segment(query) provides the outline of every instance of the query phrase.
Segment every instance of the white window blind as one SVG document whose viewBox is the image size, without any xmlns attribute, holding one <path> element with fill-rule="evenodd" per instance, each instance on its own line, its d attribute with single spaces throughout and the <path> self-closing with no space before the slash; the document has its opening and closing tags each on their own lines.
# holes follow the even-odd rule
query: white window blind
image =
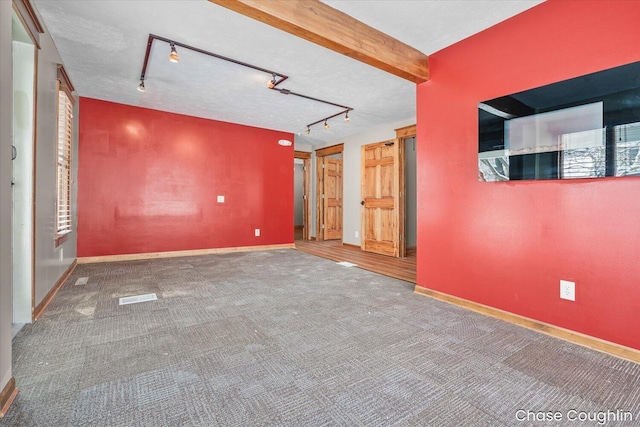
<svg viewBox="0 0 640 427">
<path fill-rule="evenodd" d="M 58 114 L 57 131 L 58 129 L 57 142 L 57 178 L 56 182 L 57 190 L 56 217 L 56 239 L 72 231 L 71 208 L 71 162 L 73 126 L 73 99 L 71 96 L 72 87 L 68 81 L 68 78 L 63 68 L 59 66 Z"/>
</svg>

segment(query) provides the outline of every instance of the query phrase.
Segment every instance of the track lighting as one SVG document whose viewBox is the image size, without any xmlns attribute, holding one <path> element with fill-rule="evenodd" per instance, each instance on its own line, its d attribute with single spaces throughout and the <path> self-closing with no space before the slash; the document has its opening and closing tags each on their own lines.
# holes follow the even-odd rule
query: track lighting
<svg viewBox="0 0 640 427">
<path fill-rule="evenodd" d="M 321 103 L 335 107 L 340 108 L 339 112 L 308 124 L 305 131 L 308 136 L 311 132 L 311 126 L 324 122 L 324 128 L 329 130 L 328 120 L 344 115 L 345 122 L 349 121 L 348 113 L 353 110 L 353 108 L 318 98 L 298 93 L 278 86 L 289 78 L 288 76 L 283 74 L 211 52 L 163 37 L 152 34 L 149 34 L 147 45 L 140 77 L 140 82 L 137 88 L 139 92 L 145 92 L 145 85 L 144 81 L 147 74 L 151 53 L 152 45 L 155 40 L 161 41 L 169 44 L 170 50 L 169 61 L 175 63 L 179 63 L 179 57 L 176 49 L 176 45 L 188 50 L 213 57 L 214 58 L 232 63 L 271 75 L 271 79 L 267 81 L 267 87 L 284 95 L 290 95 Z M 190 56 L 188 62 L 192 62 Z"/>
<path fill-rule="evenodd" d="M 273 89 L 275 87 L 276 81 L 276 75 L 274 74 L 272 74 L 272 79 L 268 81 L 267 85 L 269 89 Z"/>
<path fill-rule="evenodd" d="M 178 63 L 179 61 L 179 59 L 175 45 L 172 41 L 170 44 L 171 50 L 171 52 L 169 56 L 169 61 L 174 63 Z"/>
<path fill-rule="evenodd" d="M 314 122 L 307 125 L 307 130 L 305 131 L 308 135 L 310 132 L 310 127 L 320 123 L 324 123 L 324 128 L 329 130 L 330 126 L 327 121 L 336 117 L 342 116 L 344 113 L 344 118 L 345 122 L 349 122 L 350 120 L 348 113 L 354 109 L 349 107 L 345 107 L 345 109 L 338 113 L 324 118 Z M 334 105 L 339 106 L 341 105 L 335 104 L 331 104 Z M 324 100 L 320 102 L 325 102 Z"/>
</svg>

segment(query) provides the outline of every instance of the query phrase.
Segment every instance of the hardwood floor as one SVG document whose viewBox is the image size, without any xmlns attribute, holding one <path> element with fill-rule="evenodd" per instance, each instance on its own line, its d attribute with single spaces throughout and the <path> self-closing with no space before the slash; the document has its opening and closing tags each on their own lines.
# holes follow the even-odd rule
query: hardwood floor
<svg viewBox="0 0 640 427">
<path fill-rule="evenodd" d="M 295 247 L 299 250 L 314 255 L 333 260 L 337 262 L 344 261 L 356 264 L 360 268 L 414 283 L 416 283 L 416 249 L 407 249 L 407 258 L 397 258 L 365 252 L 356 247 L 343 245 L 341 240 L 312 241 L 300 240 L 296 234 Z"/>
</svg>

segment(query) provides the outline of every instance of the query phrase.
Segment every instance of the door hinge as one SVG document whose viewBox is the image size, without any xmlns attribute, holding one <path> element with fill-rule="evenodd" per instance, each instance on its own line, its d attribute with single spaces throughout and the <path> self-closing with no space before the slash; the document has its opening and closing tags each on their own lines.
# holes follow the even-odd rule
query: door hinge
<svg viewBox="0 0 640 427">
<path fill-rule="evenodd" d="M 322 166 L 323 170 L 325 168 L 325 164 L 323 162 Z"/>
<path fill-rule="evenodd" d="M 325 228 L 325 224 L 322 224 L 321 227 L 321 229 L 324 229 Z"/>
<path fill-rule="evenodd" d="M 401 234 L 399 237 L 400 242 L 401 241 L 403 240 L 403 236 Z"/>
<path fill-rule="evenodd" d="M 322 193 L 321 198 L 324 199 L 325 197 L 324 193 L 323 195 Z"/>
<path fill-rule="evenodd" d="M 307 196 L 305 195 L 303 195 L 303 200 L 306 200 L 307 198 Z"/>
</svg>

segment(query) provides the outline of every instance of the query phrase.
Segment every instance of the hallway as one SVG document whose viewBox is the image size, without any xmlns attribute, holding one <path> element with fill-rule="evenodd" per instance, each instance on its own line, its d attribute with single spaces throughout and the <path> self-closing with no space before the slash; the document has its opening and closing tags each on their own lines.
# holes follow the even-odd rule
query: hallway
<svg viewBox="0 0 640 427">
<path fill-rule="evenodd" d="M 413 283 L 416 284 L 416 249 L 407 249 L 407 258 L 397 258 L 365 252 L 356 247 L 347 245 L 343 245 L 341 240 L 328 240 L 324 241 L 306 240 L 301 240 L 301 230 L 295 230 L 295 243 L 296 249 L 310 254 L 340 262 L 344 261 L 355 264 L 360 268 Z"/>
</svg>

